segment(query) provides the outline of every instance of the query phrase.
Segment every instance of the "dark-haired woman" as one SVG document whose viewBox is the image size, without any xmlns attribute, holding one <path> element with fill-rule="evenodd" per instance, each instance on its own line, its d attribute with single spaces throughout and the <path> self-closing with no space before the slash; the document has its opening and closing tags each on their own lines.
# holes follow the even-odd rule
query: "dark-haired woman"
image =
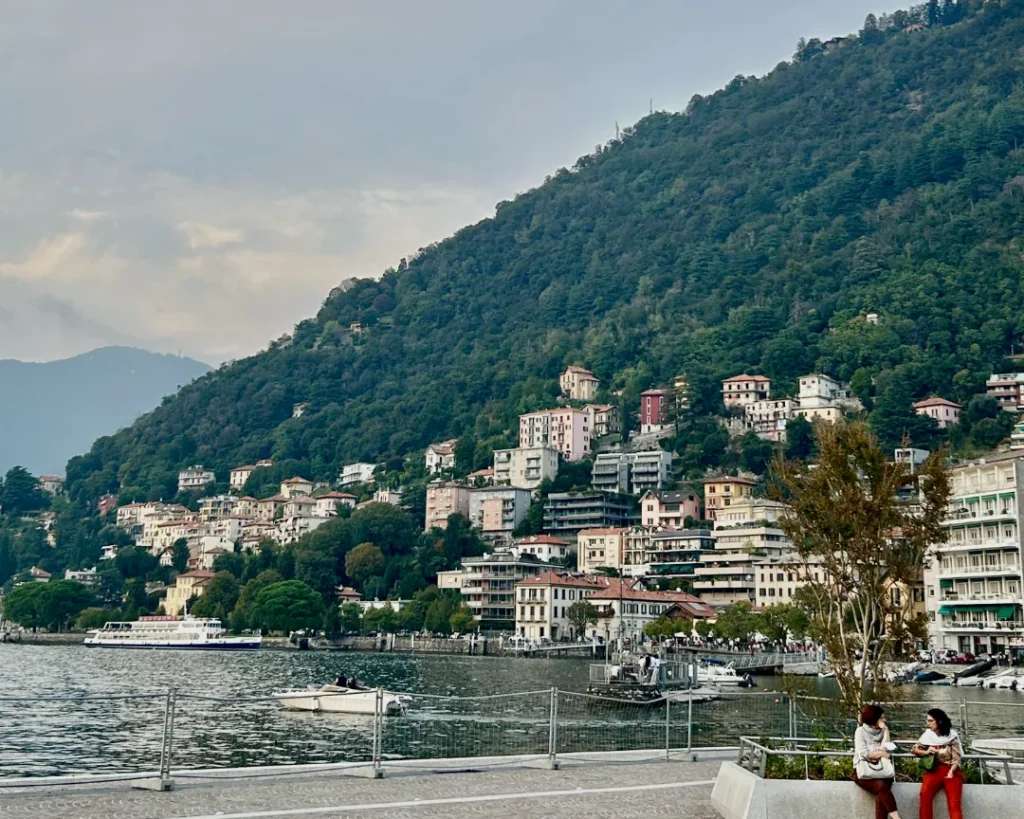
<svg viewBox="0 0 1024 819">
<path fill-rule="evenodd" d="M 928 711 L 926 717 L 926 729 L 911 752 L 916 756 L 927 759 L 921 786 L 919 819 L 933 819 L 933 799 L 941 789 L 945 791 L 950 819 L 963 819 L 961 804 L 964 780 L 960 765 L 963 750 L 961 741 L 948 716 L 943 710 L 936 708 Z"/>
<path fill-rule="evenodd" d="M 861 709 L 858 719 L 858 727 L 855 733 L 854 768 L 854 780 L 857 785 L 874 796 L 875 804 L 875 819 L 901 819 L 892 789 L 894 780 L 890 756 L 891 742 L 889 729 L 883 718 L 884 710 L 878 705 L 868 705 Z M 880 776 L 886 772 L 890 772 L 889 776 Z"/>
</svg>

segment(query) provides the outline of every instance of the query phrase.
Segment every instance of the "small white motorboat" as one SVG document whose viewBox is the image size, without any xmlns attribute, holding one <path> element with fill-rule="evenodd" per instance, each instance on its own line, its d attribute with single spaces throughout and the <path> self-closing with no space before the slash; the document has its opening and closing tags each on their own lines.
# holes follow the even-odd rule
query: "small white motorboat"
<svg viewBox="0 0 1024 819">
<path fill-rule="evenodd" d="M 752 683 L 750 675 L 740 675 L 732 665 L 702 664 L 697 668 L 697 681 L 699 685 L 751 687 Z"/>
<path fill-rule="evenodd" d="M 372 715 L 376 712 L 378 692 L 374 689 L 356 689 L 328 684 L 315 689 L 294 690 L 272 693 L 284 709 L 315 712 L 361 714 Z M 409 698 L 383 691 L 382 698 L 382 707 L 384 715 L 393 716 L 404 713 Z"/>
</svg>

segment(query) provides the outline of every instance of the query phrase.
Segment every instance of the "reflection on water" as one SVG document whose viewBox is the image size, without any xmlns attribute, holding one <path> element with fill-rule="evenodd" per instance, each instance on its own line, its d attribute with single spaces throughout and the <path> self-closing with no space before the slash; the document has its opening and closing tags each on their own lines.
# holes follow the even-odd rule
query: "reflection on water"
<svg viewBox="0 0 1024 819">
<path fill-rule="evenodd" d="M 249 700 L 282 689 L 319 685 L 344 672 L 372 685 L 414 694 L 407 716 L 386 719 L 381 748 L 386 758 L 464 756 L 478 754 L 547 753 L 551 686 L 566 692 L 586 691 L 588 661 L 344 653 L 262 651 L 239 653 L 89 649 L 79 646 L 0 645 L 0 776 L 150 770 L 158 768 L 165 692 L 171 685 L 180 689 L 175 726 L 175 766 L 194 768 L 370 759 L 372 740 L 372 716 L 283 712 L 274 701 Z M 761 677 L 759 695 L 733 695 L 714 703 L 694 706 L 692 731 L 688 735 L 686 705 L 672 705 L 667 722 L 664 708 L 595 708 L 583 698 L 565 694 L 558 698 L 559 729 L 556 740 L 559 753 L 663 746 L 666 728 L 673 746 L 734 744 L 739 734 L 785 733 L 790 710 L 785 696 L 763 692 L 780 681 Z M 1024 693 L 916 686 L 905 689 L 907 698 L 945 706 L 956 722 L 961 696 L 988 704 L 969 708 L 971 728 L 989 735 L 1024 734 Z M 909 735 L 919 728 L 921 706 L 907 706 L 894 710 L 892 723 Z M 67 702 L 40 700 L 47 695 L 122 695 L 148 692 L 153 698 Z M 829 696 L 831 683 L 810 678 L 802 683 L 814 693 Z M 448 701 L 445 696 L 486 698 Z M 815 727 L 806 720 L 800 729 Z"/>
</svg>

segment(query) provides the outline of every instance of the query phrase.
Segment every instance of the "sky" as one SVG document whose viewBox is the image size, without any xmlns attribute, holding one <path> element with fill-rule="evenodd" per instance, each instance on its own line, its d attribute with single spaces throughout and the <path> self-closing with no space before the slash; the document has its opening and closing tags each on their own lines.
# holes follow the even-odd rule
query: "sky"
<svg viewBox="0 0 1024 819">
<path fill-rule="evenodd" d="M 891 11 L 907 3 L 857 0 L 624 0 L 484 2 L 480 0 L 318 0 L 210 2 L 2 0 L 0 18 L 0 93 L 5 115 L 0 134 L 0 358 L 49 361 L 113 343 L 188 355 L 213 364 L 251 354 L 316 311 L 330 289 L 346 278 L 375 276 L 422 247 L 493 214 L 495 204 L 536 185 L 650 110 L 680 111 L 695 93 L 710 93 L 738 74 L 763 74 L 791 55 L 800 36 L 824 38 L 859 30 L 867 13 Z"/>
</svg>

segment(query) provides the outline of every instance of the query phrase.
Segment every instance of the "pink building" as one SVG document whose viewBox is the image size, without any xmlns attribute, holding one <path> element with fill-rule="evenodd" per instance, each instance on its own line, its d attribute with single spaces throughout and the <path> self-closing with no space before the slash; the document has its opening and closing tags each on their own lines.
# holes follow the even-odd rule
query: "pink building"
<svg viewBox="0 0 1024 819">
<path fill-rule="evenodd" d="M 469 519 L 470 515 L 470 502 L 471 488 L 460 484 L 436 482 L 427 486 L 426 495 L 425 531 L 429 531 L 433 528 L 446 529 L 448 524 L 448 517 L 453 514 L 459 514 Z"/>
<path fill-rule="evenodd" d="M 526 414 L 520 416 L 520 448 L 532 448 L 549 447 L 557 450 L 567 462 L 581 460 L 591 452 L 592 416 L 589 411 L 565 407 L 560 407 Z"/>
<path fill-rule="evenodd" d="M 702 497 L 694 488 L 680 491 L 649 491 L 640 500 L 641 522 L 644 527 L 656 527 L 678 529 L 685 528 L 687 516 L 695 521 L 702 520 Z"/>
<path fill-rule="evenodd" d="M 926 416 L 934 419 L 939 427 L 943 428 L 959 423 L 962 406 L 959 404 L 937 396 L 933 396 L 913 404 L 916 414 Z"/>
<path fill-rule="evenodd" d="M 669 417 L 669 409 L 673 401 L 673 393 L 666 389 L 649 389 L 640 394 L 640 429 L 641 433 L 659 432 L 668 425 Z"/>
</svg>

